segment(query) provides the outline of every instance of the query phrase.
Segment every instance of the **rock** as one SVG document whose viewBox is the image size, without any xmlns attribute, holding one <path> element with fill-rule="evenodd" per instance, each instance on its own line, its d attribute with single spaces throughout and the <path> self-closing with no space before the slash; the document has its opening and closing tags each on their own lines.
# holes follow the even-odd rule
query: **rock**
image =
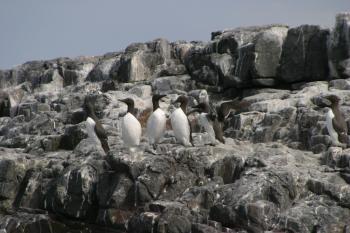
<svg viewBox="0 0 350 233">
<path fill-rule="evenodd" d="M 256 59 L 254 63 L 254 68 L 255 72 L 253 74 L 254 79 L 258 79 L 275 78 L 277 69 L 282 51 L 282 46 L 284 41 L 287 34 L 288 28 L 286 27 L 272 27 L 272 28 L 262 32 L 257 35 L 254 42 L 255 46 L 255 53 Z M 270 83 L 269 87 L 270 86 L 274 86 L 274 83 Z"/>
<path fill-rule="evenodd" d="M 150 98 L 152 91 L 152 87 L 149 85 L 137 85 L 139 86 L 135 86 L 128 91 L 128 92 L 137 96 L 141 98 Z"/>
<path fill-rule="evenodd" d="M 322 29 L 318 26 L 310 25 L 303 25 L 298 27 L 289 29 L 287 36 L 283 44 L 279 70 L 279 76 L 282 81 L 289 83 L 304 81 L 309 81 L 326 80 L 329 74 L 327 47 L 327 42 L 330 32 L 326 29 Z"/>
<path fill-rule="evenodd" d="M 114 84 L 113 80 L 107 80 L 103 82 L 102 84 L 101 91 L 103 92 L 107 92 L 111 90 L 114 91 L 116 90 L 115 82 Z"/>
<path fill-rule="evenodd" d="M 210 42 L 186 41 L 169 42 L 161 38 L 150 42 L 132 44 L 124 51 L 93 57 L 62 58 L 46 61 L 29 62 L 9 70 L 0 71 L 0 89 L 8 95 L 11 106 L 0 119 L 0 232 L 82 232 L 86 233 L 157 232 L 324 232 L 347 232 L 349 228 L 350 191 L 348 185 L 350 181 L 349 148 L 331 147 L 326 124 L 326 102 L 323 97 L 332 93 L 341 97 L 340 108 L 346 117 L 350 113 L 348 80 L 331 72 L 332 81 L 310 81 L 328 79 L 328 58 L 324 48 L 329 32 L 316 26 L 302 26 L 290 29 L 285 39 L 287 27 L 282 25 L 267 25 L 214 32 Z M 180 95 L 189 96 L 188 110 L 207 98 L 213 107 L 236 98 L 241 101 L 241 107 L 230 113 L 223 124 L 225 144 L 207 145 L 208 135 L 198 127 L 197 113 L 188 115 L 192 126 L 193 147 L 184 147 L 176 142 L 170 123 L 155 149 L 150 145 L 144 131 L 139 147 L 125 148 L 121 136 L 121 120 L 128 107 L 118 99 L 133 98 L 135 102 L 135 115 L 144 127 L 152 110 L 151 96 L 155 93 L 168 95 L 159 104 L 168 116 L 176 107 L 171 103 Z M 107 154 L 86 136 L 86 114 L 82 106 L 87 95 L 94 101 L 95 113 L 107 133 L 110 150 Z M 335 31 L 329 48 L 330 68 L 337 67 L 338 74 L 346 75 L 347 57 L 334 57 L 332 52 L 347 46 L 344 39 L 336 40 L 338 31 L 344 32 L 346 16 Z"/>
<path fill-rule="evenodd" d="M 211 56 L 207 49 L 206 45 L 202 44 L 193 47 L 186 53 L 185 62 L 185 64 L 190 74 L 194 80 L 201 83 L 215 86 L 218 85 L 219 81 L 219 74 L 211 60 Z"/>
<path fill-rule="evenodd" d="M 334 205 L 334 201 L 329 198 L 325 197 L 321 200 L 320 200 L 315 196 L 311 196 L 306 199 L 307 204 L 301 202 L 296 203 L 293 207 L 286 212 L 282 214 L 281 219 L 276 230 L 278 229 L 304 233 L 316 230 L 320 232 L 343 232 L 343 229 L 345 226 L 341 219 L 348 218 L 349 213 L 346 209 L 342 208 L 336 208 Z M 318 211 L 314 211 L 316 208 Z"/>
<path fill-rule="evenodd" d="M 96 218 L 97 213 L 96 210 L 96 194 L 97 170 L 96 163 L 91 165 L 87 164 L 80 167 L 70 166 L 65 169 L 56 183 L 52 188 L 51 192 L 47 194 L 44 201 L 47 209 L 73 218 L 80 219 Z M 68 194 L 69 192 L 69 196 L 65 196 Z"/>
<path fill-rule="evenodd" d="M 337 184 L 333 184 L 328 182 L 324 182 L 319 180 L 314 179 L 310 179 L 309 181 L 308 179 L 307 185 L 308 189 L 314 193 L 320 195 L 324 194 L 328 196 L 332 199 L 333 199 L 337 200 L 338 204 L 342 206 L 342 207 L 349 208 L 350 204 L 350 190 L 347 184 L 341 184 L 343 185 Z"/>
<path fill-rule="evenodd" d="M 196 233 L 206 233 L 204 232 L 211 233 L 217 233 L 220 232 L 213 227 L 209 226 L 208 226 L 204 224 L 203 224 L 195 223 L 197 224 L 192 224 L 191 232 Z"/>
<path fill-rule="evenodd" d="M 60 148 L 69 150 L 73 150 L 79 143 L 82 140 L 87 137 L 87 133 L 85 127 L 85 122 L 83 122 L 78 125 L 72 125 L 71 127 L 67 127 L 63 136 L 62 137 L 60 145 Z"/>
<path fill-rule="evenodd" d="M 329 88 L 341 90 L 350 90 L 350 84 L 348 80 L 340 79 L 335 79 L 337 80 L 333 80 L 329 82 Z"/>
<path fill-rule="evenodd" d="M 210 210 L 210 218 L 216 221 L 221 222 L 224 226 L 233 227 L 239 222 L 251 231 L 255 231 L 258 229 L 263 229 L 267 230 L 268 222 L 272 222 L 276 215 L 277 208 L 282 210 L 288 208 L 291 204 L 295 196 L 295 186 L 294 181 L 289 178 L 290 176 L 286 173 L 272 174 L 268 172 L 264 172 L 257 176 L 244 176 L 233 184 L 223 186 L 222 190 L 218 189 L 219 196 L 217 202 Z M 266 184 L 267 180 L 271 179 L 275 181 L 273 187 Z M 250 190 L 249 192 L 244 191 L 248 185 Z"/>
<path fill-rule="evenodd" d="M 139 43 L 137 44 L 131 44 L 127 49 L 126 47 L 125 53 L 121 56 L 117 71 L 113 73 L 117 73 L 117 77 L 111 77 L 117 79 L 123 82 L 132 82 L 152 79 L 152 78 L 156 73 L 157 66 L 164 64 L 170 57 L 171 53 L 171 49 L 170 45 L 168 41 L 164 39 L 158 39 L 151 42 L 144 44 Z"/>
<path fill-rule="evenodd" d="M 253 43 L 249 43 L 238 48 L 238 58 L 236 62 L 234 77 L 231 81 L 234 87 L 242 88 L 251 85 L 251 78 L 252 80 L 251 72 L 254 66 L 255 55 L 254 50 L 255 52 L 255 46 Z"/>
<path fill-rule="evenodd" d="M 99 60 L 99 61 L 95 67 L 91 70 L 86 78 L 87 81 L 97 82 L 100 81 L 108 80 L 110 78 L 110 74 L 112 67 L 116 64 L 114 63 L 118 63 L 120 58 L 120 54 L 116 53 L 117 54 L 107 54 Z"/>
<path fill-rule="evenodd" d="M 333 75 L 338 78 L 346 78 L 350 77 L 349 69 L 350 47 L 350 41 L 349 36 L 350 28 L 349 24 L 350 20 L 350 13 L 341 13 L 336 16 L 336 20 L 334 32 L 331 34 L 330 51 L 330 55 L 331 63 L 333 70 Z"/>
<path fill-rule="evenodd" d="M 63 78 L 63 85 L 64 87 L 79 83 L 85 80 L 89 73 L 91 72 L 98 61 L 99 57 L 77 57 L 79 58 L 71 59 L 58 59 L 57 62 L 57 67 L 59 75 Z"/>
<path fill-rule="evenodd" d="M 338 167 L 343 168 L 350 167 L 350 158 L 349 149 L 343 150 L 339 147 L 331 147 L 324 153 L 323 157 L 324 163 L 331 167 Z"/>
<path fill-rule="evenodd" d="M 167 94 L 176 93 L 176 91 L 179 91 L 179 93 L 184 93 L 190 89 L 192 85 L 191 78 L 190 76 L 186 75 L 182 76 L 176 76 L 162 77 L 157 79 L 152 82 L 152 89 L 157 93 Z"/>
</svg>

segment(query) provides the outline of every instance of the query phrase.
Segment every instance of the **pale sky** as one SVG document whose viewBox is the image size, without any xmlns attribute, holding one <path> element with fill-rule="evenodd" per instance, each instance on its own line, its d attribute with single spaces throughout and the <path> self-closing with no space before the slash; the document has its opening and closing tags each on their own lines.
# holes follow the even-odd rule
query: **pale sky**
<svg viewBox="0 0 350 233">
<path fill-rule="evenodd" d="M 6 69 L 31 60 L 51 59 L 62 56 L 69 57 L 84 55 L 101 55 L 107 52 L 123 50 L 127 45 L 133 42 L 143 42 L 162 37 L 171 41 L 180 40 L 199 40 L 208 41 L 212 31 L 228 28 L 278 23 L 296 26 L 303 24 L 316 24 L 326 27 L 333 27 L 336 13 L 350 11 L 350 0 L 172 0 L 35 0 L 0 0 L 0 69 Z"/>
</svg>

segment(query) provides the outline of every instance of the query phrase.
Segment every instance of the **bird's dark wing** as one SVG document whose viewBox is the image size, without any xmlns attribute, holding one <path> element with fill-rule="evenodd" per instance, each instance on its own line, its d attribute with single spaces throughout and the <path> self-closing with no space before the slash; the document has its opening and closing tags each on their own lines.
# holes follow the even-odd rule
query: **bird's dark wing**
<svg viewBox="0 0 350 233">
<path fill-rule="evenodd" d="M 96 121 L 95 130 L 97 137 L 100 139 L 102 147 L 106 153 L 110 150 L 108 143 L 108 139 L 107 134 L 101 123 L 98 121 Z"/>
<path fill-rule="evenodd" d="M 332 123 L 335 130 L 338 134 L 338 138 L 339 142 L 348 144 L 347 127 L 347 125 L 343 117 L 341 116 L 339 117 L 337 117 L 333 118 Z"/>
<path fill-rule="evenodd" d="M 332 119 L 333 126 L 335 130 L 338 134 L 345 133 L 347 133 L 347 125 L 344 119 L 345 118 L 340 117 L 336 117 Z"/>
<path fill-rule="evenodd" d="M 206 115 L 206 116 L 209 121 L 214 122 L 217 118 L 217 117 L 216 113 L 211 112 Z"/>
<path fill-rule="evenodd" d="M 192 133 L 192 129 L 191 124 L 188 118 L 187 118 L 190 130 L 190 141 L 192 145 L 193 146 L 194 146 L 193 141 Z"/>
<path fill-rule="evenodd" d="M 237 97 L 231 101 L 228 101 L 221 104 L 218 109 L 218 117 L 219 121 L 223 122 L 228 116 L 231 111 L 241 112 L 245 110 L 250 104 L 249 102 L 243 100 L 239 100 L 239 98 Z"/>
</svg>

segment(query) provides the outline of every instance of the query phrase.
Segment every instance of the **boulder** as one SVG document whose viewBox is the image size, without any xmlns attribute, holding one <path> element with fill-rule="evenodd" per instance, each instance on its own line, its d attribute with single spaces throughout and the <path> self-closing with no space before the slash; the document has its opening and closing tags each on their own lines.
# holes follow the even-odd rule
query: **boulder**
<svg viewBox="0 0 350 233">
<path fill-rule="evenodd" d="M 301 26 L 289 29 L 287 36 L 283 44 L 278 75 L 283 82 L 290 83 L 305 81 L 327 80 L 329 74 L 327 43 L 330 33 L 328 29 L 323 29 L 318 26 L 312 25 L 303 25 Z"/>
<path fill-rule="evenodd" d="M 112 74 L 112 78 L 124 82 L 132 82 L 152 79 L 157 73 L 157 67 L 164 64 L 168 60 L 171 58 L 171 47 L 168 41 L 164 39 L 158 39 L 144 44 L 140 43 L 131 44 L 126 48 L 119 61 L 116 68 L 112 68 L 113 70 Z"/>
<path fill-rule="evenodd" d="M 110 78 L 110 73 L 115 64 L 118 63 L 121 55 L 118 53 L 111 53 L 105 55 L 101 58 L 100 59 L 97 64 L 89 73 L 86 78 L 87 81 L 95 82 L 107 80 Z"/>
<path fill-rule="evenodd" d="M 336 21 L 334 30 L 331 35 L 330 50 L 330 56 L 333 74 L 335 77 L 342 78 L 350 78 L 350 66 L 349 62 L 350 54 L 350 13 L 341 13 L 336 16 Z"/>
<path fill-rule="evenodd" d="M 279 63 L 282 51 L 282 46 L 285 39 L 287 35 L 288 27 L 273 27 L 267 30 L 260 33 L 254 38 L 255 50 L 255 58 L 253 71 L 252 75 L 254 80 L 254 84 L 259 84 L 262 86 L 275 86 L 276 82 L 277 70 Z"/>
</svg>

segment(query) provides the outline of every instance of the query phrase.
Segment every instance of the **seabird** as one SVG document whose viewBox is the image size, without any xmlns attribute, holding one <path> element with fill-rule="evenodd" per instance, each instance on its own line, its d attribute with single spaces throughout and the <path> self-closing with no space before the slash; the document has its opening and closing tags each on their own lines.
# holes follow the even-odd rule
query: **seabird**
<svg viewBox="0 0 350 233">
<path fill-rule="evenodd" d="M 84 109 L 87 115 L 87 119 L 86 121 L 90 127 L 93 127 L 90 129 L 94 129 L 94 131 L 91 131 L 89 137 L 90 137 L 94 138 L 93 133 L 98 138 L 105 153 L 107 153 L 110 149 L 108 143 L 108 139 L 107 134 L 105 130 L 99 120 L 95 114 L 94 106 L 91 98 L 90 97 L 86 97 L 84 103 Z"/>
<path fill-rule="evenodd" d="M 149 139 L 149 143 L 152 144 L 154 149 L 155 149 L 155 144 L 159 142 L 160 139 L 163 135 L 165 130 L 166 124 L 166 116 L 164 112 L 159 106 L 159 100 L 167 95 L 162 95 L 154 94 L 152 98 L 153 108 L 153 112 L 148 119 L 147 124 L 147 134 Z"/>
<path fill-rule="evenodd" d="M 243 109 L 249 106 L 249 103 L 246 101 L 239 100 L 238 97 L 230 101 L 222 102 L 217 109 L 218 120 L 221 122 L 224 122 L 227 118 L 231 112 L 239 112 Z"/>
<path fill-rule="evenodd" d="M 122 122 L 122 138 L 126 146 L 131 147 L 137 146 L 140 144 L 140 140 L 142 131 L 141 125 L 140 123 L 135 116 L 135 112 L 134 103 L 133 99 L 129 98 L 126 98 L 126 99 L 119 100 L 124 103 L 128 105 L 127 114 L 123 117 Z"/>
<path fill-rule="evenodd" d="M 210 144 L 213 145 L 217 144 L 216 139 L 223 143 L 225 143 L 225 141 L 223 137 L 223 132 L 221 122 L 219 122 L 217 116 L 210 111 L 210 107 L 208 102 L 203 102 L 193 107 L 190 113 L 195 112 L 200 112 L 199 119 L 200 126 L 203 127 L 208 134 L 210 139 Z"/>
<path fill-rule="evenodd" d="M 323 98 L 329 100 L 330 104 L 329 102 L 330 107 L 326 114 L 326 121 L 327 129 L 331 138 L 333 145 L 338 146 L 346 147 L 348 143 L 348 134 L 347 136 L 348 131 L 347 124 L 343 115 L 339 108 L 339 105 L 340 99 L 338 96 L 334 95 L 330 95 Z"/>
<path fill-rule="evenodd" d="M 186 110 L 188 101 L 187 97 L 183 96 L 179 96 L 174 103 L 180 103 L 180 107 L 173 111 L 170 117 L 171 123 L 174 133 L 175 137 L 181 144 L 185 146 L 189 146 L 193 145 L 192 142 L 192 132 L 189 121 L 186 114 Z"/>
</svg>

